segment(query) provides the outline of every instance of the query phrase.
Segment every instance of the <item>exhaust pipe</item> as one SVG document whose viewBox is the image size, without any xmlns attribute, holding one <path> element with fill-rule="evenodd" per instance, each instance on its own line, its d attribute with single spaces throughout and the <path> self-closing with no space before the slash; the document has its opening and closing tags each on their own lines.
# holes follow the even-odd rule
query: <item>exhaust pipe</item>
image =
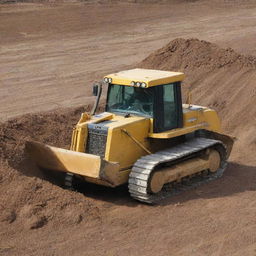
<svg viewBox="0 0 256 256">
<path fill-rule="evenodd" d="M 93 96 L 96 96 L 96 101 L 95 99 L 94 105 L 92 109 L 90 114 L 93 115 L 96 113 L 99 103 L 102 91 L 102 84 L 100 81 L 99 83 L 95 83 L 93 86 Z"/>
</svg>

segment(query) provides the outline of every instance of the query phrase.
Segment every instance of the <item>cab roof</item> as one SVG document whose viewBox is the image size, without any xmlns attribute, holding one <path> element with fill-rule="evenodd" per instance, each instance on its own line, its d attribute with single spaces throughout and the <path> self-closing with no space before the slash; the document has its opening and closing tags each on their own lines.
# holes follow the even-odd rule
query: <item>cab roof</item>
<svg viewBox="0 0 256 256">
<path fill-rule="evenodd" d="M 124 85 L 133 86 L 133 82 L 137 82 L 144 83 L 144 87 L 149 87 L 176 82 L 181 81 L 184 79 L 184 74 L 181 72 L 177 72 L 165 71 L 157 70 L 145 69 L 135 68 L 137 69 L 133 69 L 121 71 L 117 73 L 114 73 L 109 75 L 104 78 L 112 79 L 111 83 L 114 84 L 119 84 Z"/>
</svg>

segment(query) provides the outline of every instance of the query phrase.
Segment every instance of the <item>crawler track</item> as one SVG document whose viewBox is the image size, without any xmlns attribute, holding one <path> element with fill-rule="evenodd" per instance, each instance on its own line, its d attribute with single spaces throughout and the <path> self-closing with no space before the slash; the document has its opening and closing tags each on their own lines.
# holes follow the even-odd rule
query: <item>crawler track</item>
<svg viewBox="0 0 256 256">
<path fill-rule="evenodd" d="M 64 184 L 64 188 L 70 190 L 74 190 L 73 184 L 74 182 L 74 174 L 70 173 L 66 173 L 65 176 Z"/>
<path fill-rule="evenodd" d="M 135 162 L 129 177 L 129 190 L 130 194 L 134 199 L 151 204 L 180 192 L 208 182 L 222 176 L 227 164 L 226 159 L 226 149 L 224 145 L 221 141 L 200 137 L 198 138 L 194 138 L 176 146 L 175 147 L 160 151 L 156 153 L 142 157 Z M 220 167 L 216 172 L 212 173 L 207 170 L 203 170 L 192 177 L 186 177 L 181 180 L 181 182 L 172 182 L 164 185 L 162 190 L 159 193 L 153 194 L 149 192 L 149 185 L 152 173 L 156 168 L 157 166 L 166 164 L 171 165 L 189 158 L 195 157 L 207 148 L 214 148 L 220 153 L 221 159 L 221 163 Z"/>
</svg>

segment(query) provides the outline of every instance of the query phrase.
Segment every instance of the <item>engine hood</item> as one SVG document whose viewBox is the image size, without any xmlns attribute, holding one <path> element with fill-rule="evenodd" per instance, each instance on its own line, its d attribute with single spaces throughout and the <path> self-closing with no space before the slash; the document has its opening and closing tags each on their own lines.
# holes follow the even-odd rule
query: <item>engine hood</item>
<svg viewBox="0 0 256 256">
<path fill-rule="evenodd" d="M 100 130 L 105 133 L 107 137 L 104 157 L 106 161 L 114 162 L 118 162 L 121 169 L 125 169 L 130 168 L 135 161 L 140 157 L 146 154 L 146 153 L 143 147 L 147 148 L 149 147 L 148 139 L 147 138 L 150 131 L 150 119 L 145 117 L 133 116 L 126 117 L 122 115 L 118 115 L 106 112 L 99 115 L 95 115 L 94 118 L 95 122 L 88 123 L 88 128 L 99 131 Z M 102 120 L 102 116 L 103 114 L 109 118 Z M 96 122 L 97 118 L 101 118 L 102 121 Z M 139 144 L 143 145 L 142 148 Z M 128 131 L 129 135 L 126 135 Z M 140 142 L 136 143 L 135 141 Z"/>
<path fill-rule="evenodd" d="M 93 119 L 91 120 L 94 122 L 89 123 L 88 126 L 93 125 L 95 128 L 95 126 L 99 128 L 106 129 L 117 129 L 117 128 L 130 126 L 132 124 L 139 122 L 144 122 L 146 119 L 149 122 L 150 119 L 145 117 L 136 116 L 132 116 L 126 117 L 123 115 L 119 115 L 107 112 L 105 112 L 98 115 L 95 115 Z M 103 119 L 104 115 L 107 118 Z"/>
</svg>

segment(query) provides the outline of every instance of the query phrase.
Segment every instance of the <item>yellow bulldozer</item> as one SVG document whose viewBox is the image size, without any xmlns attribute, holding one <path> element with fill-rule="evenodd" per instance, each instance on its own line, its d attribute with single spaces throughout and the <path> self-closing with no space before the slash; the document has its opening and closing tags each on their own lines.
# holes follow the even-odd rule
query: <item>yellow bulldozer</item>
<svg viewBox="0 0 256 256">
<path fill-rule="evenodd" d="M 65 185 L 71 189 L 75 178 L 79 178 L 88 182 L 99 184 L 105 186 L 115 187 L 127 183 L 130 194 L 134 199 L 148 203 L 154 203 L 160 199 L 168 197 L 178 191 L 187 189 L 220 177 L 225 169 L 233 144 L 233 138 L 221 133 L 220 121 L 215 111 L 209 108 L 190 104 L 182 104 L 181 83 L 184 78 L 184 74 L 180 72 L 174 72 L 136 68 L 115 73 L 104 77 L 103 82 L 93 86 L 93 93 L 97 97 L 91 114 L 82 112 L 80 119 L 73 130 L 72 139 L 70 150 L 55 147 L 32 141 L 26 143 L 26 149 L 35 161 L 38 166 L 42 168 L 66 173 L 65 180 Z M 103 86 L 108 86 L 105 113 L 95 114 L 98 106 Z"/>
</svg>

